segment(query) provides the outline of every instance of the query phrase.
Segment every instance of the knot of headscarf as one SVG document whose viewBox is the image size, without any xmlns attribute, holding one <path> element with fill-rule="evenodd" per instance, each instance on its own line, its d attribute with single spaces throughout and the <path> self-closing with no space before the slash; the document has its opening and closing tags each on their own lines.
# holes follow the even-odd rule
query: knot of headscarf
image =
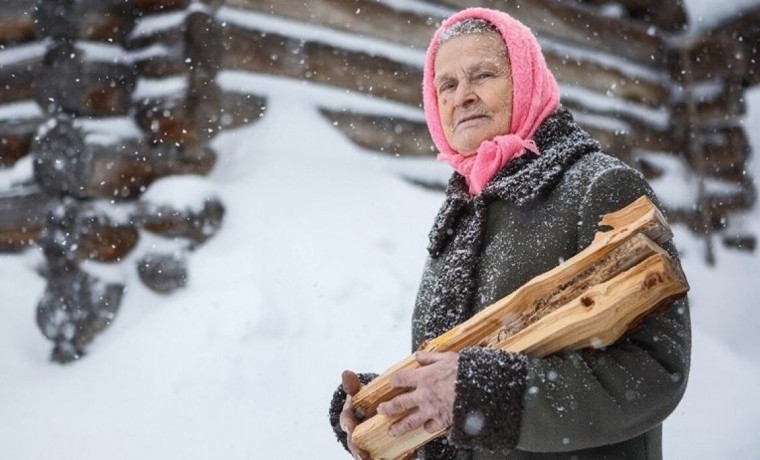
<svg viewBox="0 0 760 460">
<path fill-rule="evenodd" d="M 525 140 L 513 134 L 499 136 L 483 142 L 478 149 L 476 154 L 467 157 L 454 153 L 440 153 L 437 158 L 450 164 L 456 172 L 465 177 L 470 195 L 477 195 L 481 193 L 489 182 L 496 174 L 500 170 L 514 159 L 523 155 L 528 150 L 538 155 L 539 151 L 533 139 Z"/>
<path fill-rule="evenodd" d="M 527 151 L 540 154 L 532 138 L 535 132 L 544 120 L 558 109 L 559 103 L 559 89 L 555 79 L 547 65 L 536 38 L 527 27 L 504 12 L 483 8 L 468 8 L 448 18 L 435 33 L 427 51 L 423 77 L 423 100 L 426 119 L 431 136 L 439 152 L 438 159 L 447 162 L 466 179 L 470 194 L 476 195 L 483 191 L 488 182 L 507 164 Z M 435 59 L 440 43 L 441 34 L 456 24 L 468 19 L 481 19 L 495 25 L 504 41 L 510 63 L 513 92 L 512 113 L 509 132 L 483 142 L 474 155 L 464 157 L 452 149 L 445 137 L 441 121 L 434 82 L 435 76 Z"/>
</svg>

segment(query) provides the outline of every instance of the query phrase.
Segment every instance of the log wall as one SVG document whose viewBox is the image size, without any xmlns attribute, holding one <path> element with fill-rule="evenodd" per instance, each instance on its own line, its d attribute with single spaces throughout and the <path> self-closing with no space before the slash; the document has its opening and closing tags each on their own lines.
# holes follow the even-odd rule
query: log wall
<svg viewBox="0 0 760 460">
<path fill-rule="evenodd" d="M 223 129 L 254 121 L 264 114 L 265 100 L 258 94 L 225 91 L 217 84 L 219 72 L 234 71 L 298 79 L 400 104 L 420 115 L 412 117 L 320 107 L 323 117 L 362 148 L 404 156 L 431 156 L 435 153 L 421 114 L 420 80 L 424 51 L 434 30 L 449 13 L 472 5 L 506 10 L 537 32 L 548 63 L 562 86 L 563 102 L 606 149 L 655 179 L 668 172 L 646 158 L 652 152 L 672 157 L 702 180 L 732 184 L 717 191 L 704 186 L 694 207 L 669 209 L 671 217 L 708 236 L 720 231 L 734 215 L 754 205 L 755 185 L 743 174 L 750 147 L 741 120 L 745 113 L 744 90 L 760 81 L 760 58 L 755 44 L 760 40 L 760 8 L 750 9 L 700 36 L 683 36 L 686 17 L 681 2 L 669 2 L 666 9 L 655 0 L 415 0 L 416 8 L 403 9 L 378 0 L 112 0 L 44 1 L 4 0 L 0 16 L 0 167 L 33 173 L 0 192 L 0 251 L 17 251 L 34 243 L 50 224 L 49 213 L 64 201 L 112 200 L 141 210 L 129 225 L 102 217 L 97 231 L 80 234 L 85 249 L 73 258 L 118 261 L 129 253 L 140 233 L 166 227 L 144 227 L 146 206 L 139 206 L 142 193 L 155 181 L 165 176 L 208 173 L 217 158 L 208 142 Z M 114 138 L 110 143 L 90 143 L 94 134 Z M 144 262 L 140 276 L 148 276 L 157 262 Z M 726 235 L 725 241 L 751 241 L 746 235 Z M 176 280 L 153 281 L 163 292 Z M 144 260 L 178 263 L 158 255 Z M 100 129 L 84 120 L 106 122 Z M 179 225 L 166 235 L 176 238 Z M 67 165 L 63 175 L 55 165 Z M 80 209 L 70 202 L 65 209 Z M 699 156 L 693 151 L 698 138 Z"/>
</svg>

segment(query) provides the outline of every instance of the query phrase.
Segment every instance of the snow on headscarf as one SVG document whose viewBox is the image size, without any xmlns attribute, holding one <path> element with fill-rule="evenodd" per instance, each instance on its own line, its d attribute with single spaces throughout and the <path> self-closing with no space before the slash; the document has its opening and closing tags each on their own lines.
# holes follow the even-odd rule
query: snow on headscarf
<svg viewBox="0 0 760 460">
<path fill-rule="evenodd" d="M 448 18 L 435 33 L 427 51 L 423 77 L 423 98 L 426 121 L 433 140 L 439 151 L 438 159 L 449 163 L 454 169 L 465 177 L 471 195 L 478 195 L 498 171 L 513 159 L 522 155 L 526 149 L 539 154 L 532 137 L 541 123 L 559 107 L 559 89 L 554 77 L 548 68 L 536 38 L 525 25 L 503 12 L 482 8 L 468 8 Z M 513 86 L 513 100 L 511 125 L 508 133 L 483 142 L 474 155 L 464 157 L 453 150 L 446 140 L 440 118 L 434 81 L 435 75 L 434 62 L 439 47 L 441 34 L 456 24 L 468 19 L 482 19 L 492 24 L 497 28 L 505 43 L 510 63 Z"/>
</svg>

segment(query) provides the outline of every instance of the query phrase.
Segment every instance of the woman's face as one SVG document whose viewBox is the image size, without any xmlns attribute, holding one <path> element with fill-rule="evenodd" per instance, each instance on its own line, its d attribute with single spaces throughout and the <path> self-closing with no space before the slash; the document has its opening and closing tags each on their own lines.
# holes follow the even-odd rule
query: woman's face
<svg viewBox="0 0 760 460">
<path fill-rule="evenodd" d="M 441 45 L 437 53 L 434 64 L 435 70 L 434 84 L 437 97 L 439 113 L 445 137 L 452 149 L 462 155 L 469 156 L 475 153 L 482 142 L 509 133 L 512 110 L 512 82 L 510 65 L 502 38 L 496 33 L 462 35 L 453 38 Z"/>
</svg>

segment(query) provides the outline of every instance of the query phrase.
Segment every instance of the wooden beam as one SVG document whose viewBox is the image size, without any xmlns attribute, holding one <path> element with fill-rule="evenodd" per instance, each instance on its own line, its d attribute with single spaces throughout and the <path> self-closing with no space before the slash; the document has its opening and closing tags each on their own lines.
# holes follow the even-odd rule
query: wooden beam
<svg viewBox="0 0 760 460">
<path fill-rule="evenodd" d="M 492 8 L 506 12 L 522 22 L 533 30 L 539 38 L 544 36 L 572 42 L 585 47 L 595 48 L 651 68 L 658 68 L 664 61 L 664 51 L 667 47 L 665 38 L 658 30 L 652 31 L 646 25 L 623 18 L 612 18 L 599 14 L 595 9 L 573 2 L 564 2 L 553 0 L 444 0 L 440 2 L 459 9 L 476 6 Z"/>
<path fill-rule="evenodd" d="M 398 62 L 381 56 L 373 56 L 362 52 L 352 51 L 317 42 L 303 42 L 295 38 L 268 32 L 245 29 L 228 23 L 223 34 L 226 52 L 224 58 L 223 67 L 229 69 L 238 69 L 299 79 L 327 85 L 340 87 L 415 106 L 420 106 L 422 99 L 420 85 L 422 78 L 422 68 Z"/>
<path fill-rule="evenodd" d="M 12 252 L 21 250 L 33 244 L 43 227 L 46 213 L 51 199 L 43 193 L 39 188 L 33 185 L 27 186 L 17 186 L 10 189 L 0 191 L 0 252 Z"/>
<path fill-rule="evenodd" d="M 39 126 L 43 122 L 42 118 L 24 118 L 26 119 L 0 120 L 0 166 L 5 167 L 13 166 L 18 160 L 29 154 L 34 136 Z"/>
<path fill-rule="evenodd" d="M 45 45 L 41 42 L 32 43 L 8 47 L 0 51 L 0 104 L 19 101 L 34 98 L 36 84 L 35 80 L 42 67 L 42 63 L 45 52 Z"/>
<path fill-rule="evenodd" d="M 326 27 L 413 46 L 422 50 L 426 49 L 437 27 L 444 18 L 440 17 L 427 17 L 411 12 L 397 10 L 383 3 L 371 0 L 354 0 L 349 2 L 342 0 L 313 0 L 307 3 L 300 0 L 226 0 L 225 5 L 230 7 L 256 11 L 307 23 L 311 25 Z"/>
<path fill-rule="evenodd" d="M 37 32 L 35 28 L 34 21 L 33 12 L 35 8 L 35 3 L 28 0 L 3 0 L 1 8 L 3 13 L 0 16 L 0 45 L 6 46 L 12 44 L 32 41 L 37 38 Z"/>
<path fill-rule="evenodd" d="M 683 0 L 674 0 L 663 2 L 659 0 L 617 0 L 613 2 L 609 0 L 579 0 L 583 3 L 594 6 L 598 9 L 612 6 L 622 8 L 624 11 L 625 17 L 645 23 L 653 25 L 668 32 L 674 33 L 681 32 L 688 24 L 688 18 Z"/>
<path fill-rule="evenodd" d="M 96 41 L 111 43 L 124 43 L 126 37 L 133 28 L 137 12 L 134 6 L 134 0 L 81 0 L 73 2 L 69 0 L 47 0 L 38 2 L 35 6 L 34 15 L 35 23 L 40 36 L 48 38 L 59 39 Z"/>
<path fill-rule="evenodd" d="M 437 151 L 428 132 L 426 122 L 409 120 L 397 117 L 365 114 L 360 113 L 325 109 L 319 111 L 335 126 L 340 130 L 354 143 L 364 148 L 375 151 L 395 155 L 402 155 L 406 157 L 434 157 Z"/>
</svg>

